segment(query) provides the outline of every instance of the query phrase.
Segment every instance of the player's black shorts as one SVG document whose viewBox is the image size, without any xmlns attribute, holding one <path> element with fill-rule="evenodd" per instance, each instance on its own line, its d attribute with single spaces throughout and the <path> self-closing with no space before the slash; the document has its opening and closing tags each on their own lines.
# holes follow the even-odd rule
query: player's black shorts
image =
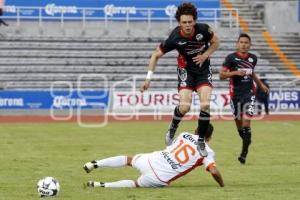
<svg viewBox="0 0 300 200">
<path fill-rule="evenodd" d="M 255 95 L 249 94 L 248 95 L 236 97 L 235 95 L 231 100 L 231 108 L 235 119 L 241 119 L 241 117 L 244 113 L 245 114 L 249 117 L 252 117 L 254 113 L 255 103 Z"/>
<path fill-rule="evenodd" d="M 202 86 L 207 85 L 205 86 L 213 87 L 212 82 L 212 74 L 210 69 L 208 72 L 209 73 L 202 74 L 200 75 L 193 72 L 184 68 L 177 68 L 178 80 L 178 90 L 183 89 L 189 89 L 195 91 Z"/>
</svg>

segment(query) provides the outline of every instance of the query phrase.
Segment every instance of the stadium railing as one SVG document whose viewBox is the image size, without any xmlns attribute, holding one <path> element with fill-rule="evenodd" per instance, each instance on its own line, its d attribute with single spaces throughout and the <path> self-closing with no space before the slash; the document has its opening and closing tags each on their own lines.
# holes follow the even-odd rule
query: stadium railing
<svg viewBox="0 0 300 200">
<path fill-rule="evenodd" d="M 39 28 L 43 28 L 43 22 L 48 21 L 59 21 L 62 29 L 66 21 L 81 21 L 82 26 L 82 30 L 85 30 L 87 21 L 104 21 L 104 28 L 108 30 L 109 23 L 112 21 L 122 21 L 126 23 L 126 27 L 129 31 L 130 27 L 130 22 L 144 21 L 147 22 L 147 30 L 151 29 L 151 24 L 154 22 L 164 21 L 169 23 L 169 27 L 172 28 L 175 21 L 174 14 L 175 12 L 168 13 L 165 8 L 136 8 L 136 12 L 144 13 L 144 15 L 135 16 L 128 12 L 116 15 L 112 15 L 106 12 L 104 8 L 99 8 L 77 7 L 77 13 L 73 15 L 69 13 L 67 14 L 62 10 L 52 15 L 46 14 L 45 7 L 12 7 L 5 7 L 4 9 L 6 14 L 0 18 L 5 19 L 16 20 L 16 28 L 20 27 L 22 20 L 28 20 L 37 21 L 39 25 Z M 198 9 L 198 13 L 203 13 L 202 16 L 198 17 L 198 21 L 208 21 L 213 23 L 215 27 L 218 27 L 221 22 L 225 22 L 228 28 L 234 28 L 239 29 L 239 24 L 238 17 L 234 17 L 233 13 L 238 13 L 238 9 L 234 9 L 214 8 L 210 9 L 206 8 L 204 9 Z M 156 12 L 165 13 L 165 17 L 161 16 L 159 17 L 152 14 Z M 86 13 L 99 13 L 97 14 L 88 14 Z M 32 13 L 34 14 L 27 14 Z"/>
</svg>

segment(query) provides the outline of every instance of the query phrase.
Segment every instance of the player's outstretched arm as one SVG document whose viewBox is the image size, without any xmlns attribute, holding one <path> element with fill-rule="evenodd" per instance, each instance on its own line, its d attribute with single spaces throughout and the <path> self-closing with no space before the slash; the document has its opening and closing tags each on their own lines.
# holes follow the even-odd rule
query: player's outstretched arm
<svg viewBox="0 0 300 200">
<path fill-rule="evenodd" d="M 214 179 L 220 186 L 220 187 L 224 187 L 224 184 L 221 174 L 215 166 L 213 166 L 209 168 L 209 171 Z"/>
<path fill-rule="evenodd" d="M 216 34 L 215 33 L 210 41 L 210 46 L 206 51 L 204 54 L 208 55 L 208 57 L 210 56 L 219 48 L 220 44 L 219 38 L 218 38 Z"/>
<path fill-rule="evenodd" d="M 163 56 L 165 54 L 159 49 L 161 48 L 157 48 L 152 54 L 152 55 L 149 62 L 148 71 L 147 76 L 145 80 L 142 84 L 140 88 L 140 91 L 143 92 L 149 88 L 150 86 L 150 84 L 151 78 L 154 72 L 159 58 Z"/>
</svg>

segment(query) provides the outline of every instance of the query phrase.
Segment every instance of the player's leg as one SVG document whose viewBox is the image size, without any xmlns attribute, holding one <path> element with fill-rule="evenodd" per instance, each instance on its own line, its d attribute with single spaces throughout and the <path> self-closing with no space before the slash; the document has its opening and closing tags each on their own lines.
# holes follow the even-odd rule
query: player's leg
<svg viewBox="0 0 300 200">
<path fill-rule="evenodd" d="M 230 101 L 230 104 L 233 116 L 235 121 L 236 127 L 240 137 L 241 137 L 242 140 L 243 138 L 243 134 L 242 119 L 241 108 L 241 104 L 240 100 L 236 98 L 232 98 Z"/>
<path fill-rule="evenodd" d="M 112 157 L 100 160 L 94 160 L 86 163 L 83 168 L 88 173 L 92 171 L 93 169 L 98 168 L 102 168 L 106 167 L 110 168 L 123 167 L 129 165 L 130 165 L 132 158 L 129 156 L 114 156 L 116 157 Z"/>
<path fill-rule="evenodd" d="M 92 181 L 88 181 L 87 186 L 90 187 L 97 187 L 114 188 L 132 188 L 139 187 L 136 185 L 136 181 L 132 180 L 119 180 L 121 181 L 109 182 L 104 182 Z"/>
<path fill-rule="evenodd" d="M 148 161 L 149 157 L 149 154 L 139 154 L 132 157 L 128 157 L 127 161 L 127 165 L 131 166 L 138 170 L 141 174 L 141 175 L 136 181 L 130 180 L 123 180 L 112 182 L 103 182 L 89 181 L 87 185 L 90 187 L 98 187 L 117 188 L 123 188 L 128 187 L 126 188 L 132 187 L 160 187 L 168 185 L 167 183 L 162 182 L 159 180 L 157 178 L 154 174 L 150 166 Z"/>
<path fill-rule="evenodd" d="M 161 181 L 160 181 L 154 173 L 149 163 L 149 155 L 151 154 L 139 154 L 135 156 L 134 156 L 132 160 L 131 165 L 141 173 L 141 175 L 136 181 L 137 188 L 138 187 L 162 187 L 167 185 L 169 184 Z"/>
<path fill-rule="evenodd" d="M 251 145 L 251 140 L 252 136 L 250 124 L 252 122 L 248 119 L 243 118 L 243 123 L 242 121 L 243 127 L 242 129 L 243 133 L 243 138 L 242 149 L 239 157 L 238 158 L 241 164 L 245 164 L 249 149 L 250 143 Z"/>
<path fill-rule="evenodd" d="M 242 152 L 245 152 L 244 150 L 246 147 L 244 140 L 244 127 L 242 127 L 246 124 L 243 124 L 244 119 L 243 118 L 243 105 L 241 101 L 241 99 L 236 98 L 232 98 L 230 103 L 231 105 L 232 112 L 235 120 L 236 127 L 240 137 L 241 138 L 243 142 L 242 143 Z M 246 157 L 241 156 L 244 154 L 242 153 L 241 153 L 238 159 L 241 162 L 239 163 L 245 164 L 246 158 Z"/>
<path fill-rule="evenodd" d="M 235 122 L 237 130 L 241 139 L 243 139 L 243 133 L 242 120 L 238 118 L 235 118 Z"/>
<path fill-rule="evenodd" d="M 210 101 L 211 99 L 212 87 L 206 84 L 202 86 L 197 88 L 197 94 L 199 95 L 200 103 L 200 112 L 198 122 L 198 132 L 199 136 L 198 143 L 199 143 L 198 148 L 200 155 L 205 157 L 207 156 L 207 152 L 205 148 L 204 137 L 209 125 L 210 119 Z"/>
<path fill-rule="evenodd" d="M 242 123 L 243 137 L 243 141 L 242 150 L 240 155 L 238 159 L 242 164 L 245 164 L 248 153 L 249 147 L 252 141 L 251 124 L 251 117 L 252 117 L 254 113 L 255 101 L 255 96 L 250 96 L 250 97 L 246 99 L 245 103 L 243 106 L 243 113 Z"/>
<path fill-rule="evenodd" d="M 168 184 L 157 179 L 157 177 L 152 173 L 154 172 L 149 171 L 148 173 L 144 174 L 143 174 L 138 178 L 136 182 L 138 188 L 139 187 L 161 187 L 168 186 Z"/>
<path fill-rule="evenodd" d="M 96 160 L 89 162 L 84 165 L 84 168 L 86 172 L 90 172 L 92 169 L 96 168 L 109 167 L 113 168 L 118 167 L 131 166 L 132 160 L 133 158 L 129 156 L 115 156 L 117 157 L 112 157 L 100 160 Z M 99 187 L 118 188 L 128 188 L 137 187 L 137 185 L 136 181 L 130 180 L 119 180 L 121 181 L 109 182 L 108 182 L 88 181 L 87 186 L 90 187 Z"/>
<path fill-rule="evenodd" d="M 260 115 L 261 115 L 262 111 L 262 102 L 261 101 L 257 101 L 257 114 Z"/>
<path fill-rule="evenodd" d="M 266 99 L 263 100 L 265 101 L 263 101 L 266 115 L 269 115 L 269 101 L 267 97 Z"/>
<path fill-rule="evenodd" d="M 168 132 L 167 130 L 165 141 L 166 145 L 170 145 L 172 142 L 174 138 L 177 128 L 183 117 L 187 112 L 189 112 L 192 100 L 192 90 L 190 89 L 180 89 L 179 93 L 180 99 L 179 105 L 175 107 L 173 118 L 169 127 Z"/>
</svg>

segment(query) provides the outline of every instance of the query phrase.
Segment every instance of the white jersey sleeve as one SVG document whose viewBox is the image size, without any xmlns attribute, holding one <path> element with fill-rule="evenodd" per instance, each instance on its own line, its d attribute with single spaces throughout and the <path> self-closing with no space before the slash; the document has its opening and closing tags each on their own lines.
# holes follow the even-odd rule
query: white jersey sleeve
<svg viewBox="0 0 300 200">
<path fill-rule="evenodd" d="M 207 143 L 206 145 L 206 149 L 208 153 L 208 156 L 203 159 L 203 164 L 206 170 L 210 169 L 209 168 L 209 167 L 214 166 L 216 166 L 215 160 L 214 156 L 215 158 L 215 154 L 214 152 L 208 145 Z"/>
</svg>

